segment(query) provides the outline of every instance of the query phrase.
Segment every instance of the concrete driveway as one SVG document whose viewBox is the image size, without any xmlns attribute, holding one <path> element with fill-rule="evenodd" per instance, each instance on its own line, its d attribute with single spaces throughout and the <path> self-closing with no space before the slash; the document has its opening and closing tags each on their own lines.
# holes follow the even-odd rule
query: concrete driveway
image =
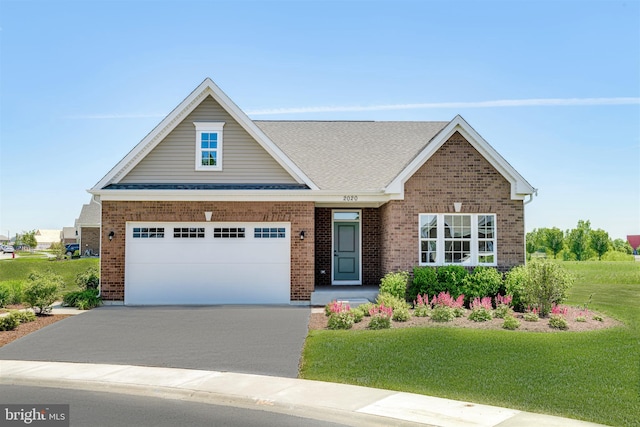
<svg viewBox="0 0 640 427">
<path fill-rule="evenodd" d="M 297 378 L 299 360 L 306 335 L 310 308 L 279 306 L 227 306 L 193 307 L 99 307 L 77 316 L 70 317 L 26 336 L 0 348 L 0 359 L 20 360 L 120 364 L 237 372 Z"/>
</svg>

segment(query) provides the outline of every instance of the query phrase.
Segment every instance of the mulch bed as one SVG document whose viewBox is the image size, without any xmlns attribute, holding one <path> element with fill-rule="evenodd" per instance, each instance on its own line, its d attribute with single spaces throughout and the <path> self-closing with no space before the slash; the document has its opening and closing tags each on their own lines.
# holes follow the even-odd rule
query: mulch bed
<svg viewBox="0 0 640 427">
<path fill-rule="evenodd" d="M 47 315 L 45 316 L 37 316 L 35 321 L 20 324 L 15 330 L 9 331 L 0 331 L 0 347 L 44 327 L 70 316 L 71 315 Z"/>
</svg>

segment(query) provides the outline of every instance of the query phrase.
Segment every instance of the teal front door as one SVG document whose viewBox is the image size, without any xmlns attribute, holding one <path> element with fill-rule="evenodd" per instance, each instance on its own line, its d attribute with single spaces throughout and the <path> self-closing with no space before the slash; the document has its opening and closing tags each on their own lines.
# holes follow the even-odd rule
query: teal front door
<svg viewBox="0 0 640 427">
<path fill-rule="evenodd" d="M 333 270 L 333 284 L 361 284 L 360 271 L 360 223 L 354 221 L 344 222 L 334 221 L 334 238 L 333 247 L 334 251 Z"/>
</svg>

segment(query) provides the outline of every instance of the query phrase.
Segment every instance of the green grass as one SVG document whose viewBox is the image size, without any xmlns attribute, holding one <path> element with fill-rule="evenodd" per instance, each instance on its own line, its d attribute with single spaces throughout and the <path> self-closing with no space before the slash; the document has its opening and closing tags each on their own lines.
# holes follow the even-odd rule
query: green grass
<svg viewBox="0 0 640 427">
<path fill-rule="evenodd" d="M 73 291 L 78 290 L 75 284 L 75 279 L 77 274 L 84 271 L 90 267 L 99 267 L 99 258 L 90 258 L 56 261 L 43 258 L 30 258 L 18 258 L 14 259 L 0 260 L 0 282 L 20 280 L 26 281 L 30 273 L 34 271 L 50 271 L 61 276 L 64 280 L 65 286 L 64 291 Z"/>
<path fill-rule="evenodd" d="M 303 378 L 346 383 L 410 392 L 508 407 L 528 411 L 545 413 L 612 425 L 640 425 L 640 335 L 637 322 L 640 303 L 640 263 L 579 262 L 562 264 L 577 277 L 568 302 L 573 305 L 584 304 L 593 293 L 590 307 L 625 322 L 625 327 L 591 332 L 534 333 L 487 330 L 443 328 L 421 328 L 375 331 L 311 331 L 305 344 L 301 374 Z"/>
</svg>

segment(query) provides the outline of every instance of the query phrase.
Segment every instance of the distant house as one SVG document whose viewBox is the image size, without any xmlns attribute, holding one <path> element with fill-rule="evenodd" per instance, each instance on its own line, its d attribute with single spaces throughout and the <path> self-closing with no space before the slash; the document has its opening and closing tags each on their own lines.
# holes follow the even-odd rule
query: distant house
<svg viewBox="0 0 640 427">
<path fill-rule="evenodd" d="M 75 228 L 77 235 L 75 243 L 79 243 L 81 255 L 85 255 L 87 253 L 95 255 L 100 254 L 100 235 L 101 213 L 101 209 L 100 205 L 92 199 L 90 203 L 83 205 L 80 215 L 75 223 Z"/>
<path fill-rule="evenodd" d="M 627 235 L 627 242 L 630 244 L 634 251 L 634 255 L 638 255 L 638 248 L 640 248 L 640 235 Z"/>
<path fill-rule="evenodd" d="M 102 233 L 101 264 L 102 300 L 127 304 L 317 303 L 316 295 L 326 288 L 343 290 L 345 286 L 378 285 L 384 273 L 426 265 L 494 266 L 504 271 L 525 262 L 524 209 L 536 190 L 459 115 L 447 122 L 302 121 L 253 121 L 212 81 L 208 78 L 89 191 L 101 202 Z M 81 249 L 85 247 L 86 230 L 81 228 Z M 100 213 L 97 202 L 90 207 Z"/>
<path fill-rule="evenodd" d="M 52 230 L 38 229 L 35 233 L 35 238 L 37 242 L 37 245 L 35 249 L 49 249 L 52 244 L 61 242 L 61 230 Z"/>
<path fill-rule="evenodd" d="M 63 229 L 61 233 L 61 240 L 63 244 L 78 243 L 78 230 L 74 227 L 63 227 Z"/>
<path fill-rule="evenodd" d="M 0 244 L 6 244 L 9 242 L 10 238 L 4 235 L 0 235 Z"/>
</svg>

